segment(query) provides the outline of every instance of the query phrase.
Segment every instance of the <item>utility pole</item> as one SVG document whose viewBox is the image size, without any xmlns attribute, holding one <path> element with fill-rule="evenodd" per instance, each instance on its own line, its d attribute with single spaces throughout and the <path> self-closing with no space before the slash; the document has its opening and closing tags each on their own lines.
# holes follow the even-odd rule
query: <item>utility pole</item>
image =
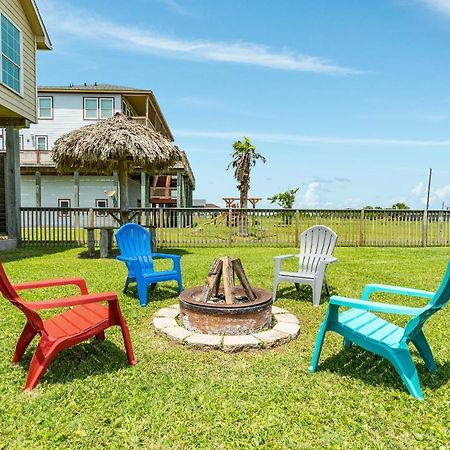
<svg viewBox="0 0 450 450">
<path fill-rule="evenodd" d="M 430 195 L 431 185 L 432 174 L 432 170 L 430 167 L 429 172 L 428 187 L 427 194 L 427 198 L 426 209 L 428 212 L 429 206 Z"/>
</svg>

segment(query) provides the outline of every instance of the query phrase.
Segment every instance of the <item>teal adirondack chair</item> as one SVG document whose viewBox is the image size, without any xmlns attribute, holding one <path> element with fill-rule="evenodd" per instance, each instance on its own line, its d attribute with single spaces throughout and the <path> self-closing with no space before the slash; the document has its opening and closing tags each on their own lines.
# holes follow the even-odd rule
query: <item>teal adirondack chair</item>
<svg viewBox="0 0 450 450">
<path fill-rule="evenodd" d="M 332 296 L 324 319 L 319 329 L 311 365 L 308 369 L 312 372 L 316 371 L 326 331 L 334 331 L 344 337 L 344 347 L 349 347 L 353 343 L 385 358 L 392 363 L 399 374 L 411 395 L 422 401 L 423 396 L 417 371 L 408 347 L 410 342 L 415 346 L 430 372 L 435 373 L 436 367 L 431 350 L 423 332 L 422 327 L 427 319 L 446 305 L 450 298 L 450 260 L 446 273 L 440 286 L 435 293 L 421 290 L 375 284 L 366 285 L 360 299 L 347 298 L 339 296 Z M 382 292 L 430 299 L 425 307 L 410 307 L 369 301 L 370 295 L 375 292 Z M 404 329 L 377 316 L 368 311 L 413 316 Z M 351 308 L 339 314 L 341 306 Z"/>
</svg>

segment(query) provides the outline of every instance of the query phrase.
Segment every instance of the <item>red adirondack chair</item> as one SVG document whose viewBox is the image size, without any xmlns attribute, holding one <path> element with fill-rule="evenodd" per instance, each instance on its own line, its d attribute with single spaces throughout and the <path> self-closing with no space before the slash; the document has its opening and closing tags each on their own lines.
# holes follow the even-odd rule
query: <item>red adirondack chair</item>
<svg viewBox="0 0 450 450">
<path fill-rule="evenodd" d="M 15 365 L 20 361 L 28 346 L 36 335 L 40 334 L 40 340 L 30 363 L 28 374 L 24 390 L 31 391 L 37 384 L 52 360 L 60 351 L 73 346 L 94 336 L 101 341 L 105 339 L 104 330 L 117 324 L 121 329 L 129 364 L 133 366 L 136 362 L 126 321 L 120 309 L 116 292 L 109 292 L 94 294 L 89 294 L 85 280 L 81 278 L 75 278 L 57 279 L 22 283 L 12 286 L 0 261 L 0 290 L 4 297 L 25 314 L 27 322 L 18 340 L 12 361 Z M 74 285 L 79 287 L 81 295 L 40 302 L 24 302 L 16 291 L 57 286 Z M 36 311 L 43 309 L 73 307 L 73 308 L 46 320 L 42 319 Z M 99 302 L 107 302 L 108 306 L 104 306 Z"/>
</svg>

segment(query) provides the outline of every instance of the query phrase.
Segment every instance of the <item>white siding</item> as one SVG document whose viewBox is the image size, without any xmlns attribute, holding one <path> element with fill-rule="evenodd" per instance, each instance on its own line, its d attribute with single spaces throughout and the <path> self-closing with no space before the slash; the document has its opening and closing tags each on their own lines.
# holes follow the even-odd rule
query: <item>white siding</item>
<svg viewBox="0 0 450 450">
<path fill-rule="evenodd" d="M 70 199 L 72 208 L 74 205 L 74 176 L 59 176 L 41 175 L 41 199 L 42 207 L 58 207 L 58 199 Z M 109 198 L 105 192 L 115 190 L 114 182 L 112 176 L 80 176 L 80 207 L 95 207 L 97 199 L 108 199 L 108 206 L 113 207 L 112 199 Z M 35 177 L 31 175 L 21 175 L 21 201 L 23 207 L 32 207 L 36 206 L 36 196 Z M 137 206 L 137 196 L 130 200 L 130 206 Z M 139 188 L 133 188 L 133 192 L 139 192 Z M 139 184 L 130 180 L 130 185 Z"/>
<path fill-rule="evenodd" d="M 24 150 L 32 150 L 36 149 L 35 136 L 39 135 L 48 136 L 48 149 L 51 150 L 56 139 L 62 135 L 75 129 L 96 122 L 96 120 L 83 119 L 83 98 L 87 97 L 110 98 L 114 98 L 114 109 L 113 113 L 121 111 L 121 96 L 117 94 L 100 94 L 94 93 L 90 94 L 84 93 L 42 93 L 38 95 L 45 97 L 49 96 L 53 97 L 53 119 L 40 119 L 37 124 L 32 124 L 29 129 L 20 130 L 24 138 Z"/>
</svg>

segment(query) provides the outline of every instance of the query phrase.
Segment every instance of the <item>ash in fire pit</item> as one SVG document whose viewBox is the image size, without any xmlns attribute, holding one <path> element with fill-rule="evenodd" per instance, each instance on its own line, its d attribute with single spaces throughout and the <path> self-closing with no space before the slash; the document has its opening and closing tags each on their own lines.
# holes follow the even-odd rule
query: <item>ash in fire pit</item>
<svg viewBox="0 0 450 450">
<path fill-rule="evenodd" d="M 272 315 L 271 307 L 272 303 L 271 293 L 265 290 L 251 287 L 239 258 L 233 258 L 226 256 L 215 260 L 209 272 L 205 286 L 200 286 L 185 290 L 180 295 L 180 318 L 184 327 L 190 330 L 208 334 L 222 334 L 235 335 L 252 333 L 271 325 Z M 236 275 L 242 286 L 237 286 L 233 283 Z M 221 276 L 223 280 L 223 286 L 220 285 Z"/>
</svg>

